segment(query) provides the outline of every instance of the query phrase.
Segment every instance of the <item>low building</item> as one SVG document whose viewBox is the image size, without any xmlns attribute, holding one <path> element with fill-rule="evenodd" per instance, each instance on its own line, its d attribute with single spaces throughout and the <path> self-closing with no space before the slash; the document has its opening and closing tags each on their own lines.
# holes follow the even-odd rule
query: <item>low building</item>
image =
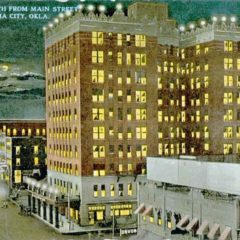
<svg viewBox="0 0 240 240">
<path fill-rule="evenodd" d="M 10 187 L 18 187 L 23 184 L 23 176 L 31 176 L 39 180 L 45 178 L 47 174 L 46 159 L 46 124 L 45 120 L 0 120 L 0 161 L 6 163 L 8 167 L 6 171 L 1 173 L 1 179 L 5 180 L 9 183 Z"/>
<path fill-rule="evenodd" d="M 162 239 L 166 238 L 175 239 L 217 239 L 221 240 L 232 239 L 240 239 L 239 228 L 240 230 L 240 211 L 239 206 L 240 190 L 238 184 L 240 180 L 239 172 L 240 168 L 240 164 L 201 161 L 194 158 L 185 156 L 185 158 L 173 159 L 175 158 L 147 158 L 147 169 L 148 171 L 146 179 L 139 182 L 139 205 L 135 212 L 139 217 L 139 228 L 138 235 L 130 239 Z"/>
</svg>

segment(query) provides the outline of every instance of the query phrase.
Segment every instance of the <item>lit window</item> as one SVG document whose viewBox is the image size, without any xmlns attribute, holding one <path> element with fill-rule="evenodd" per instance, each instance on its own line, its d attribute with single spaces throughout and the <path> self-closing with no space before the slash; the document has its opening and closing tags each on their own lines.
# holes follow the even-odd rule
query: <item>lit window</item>
<svg viewBox="0 0 240 240">
<path fill-rule="evenodd" d="M 110 184 L 110 196 L 113 197 L 115 196 L 115 185 L 114 184 Z"/>
<path fill-rule="evenodd" d="M 17 129 L 13 129 L 13 136 L 16 136 L 17 134 Z"/>
<path fill-rule="evenodd" d="M 93 158 L 100 158 L 105 157 L 105 146 L 93 146 Z"/>
<path fill-rule="evenodd" d="M 233 110 L 231 109 L 227 109 L 229 110 L 225 110 L 224 119 L 224 121 L 229 121 L 233 120 Z"/>
<path fill-rule="evenodd" d="M 39 149 L 37 145 L 35 146 L 34 147 L 34 154 L 38 154 Z"/>
<path fill-rule="evenodd" d="M 132 191 L 132 184 L 130 182 L 128 185 L 128 196 L 132 196 L 133 192 Z"/>
<path fill-rule="evenodd" d="M 226 144 L 223 144 L 223 153 L 226 154 L 232 154 L 233 152 L 233 145 L 230 143 Z"/>
<path fill-rule="evenodd" d="M 233 76 L 225 75 L 224 76 L 224 87 L 232 87 L 233 85 Z"/>
<path fill-rule="evenodd" d="M 204 104 L 207 105 L 209 104 L 209 95 L 210 94 L 206 93 L 204 95 Z"/>
<path fill-rule="evenodd" d="M 34 165 L 39 165 L 39 158 L 38 157 L 34 157 Z"/>
<path fill-rule="evenodd" d="M 232 104 L 233 102 L 233 93 L 231 92 L 225 92 L 224 95 L 223 103 L 226 104 Z"/>
<path fill-rule="evenodd" d="M 103 63 L 104 59 L 104 52 L 102 51 L 94 51 L 96 50 L 92 51 L 92 63 Z"/>
<path fill-rule="evenodd" d="M 31 136 L 32 134 L 32 130 L 30 129 L 28 129 L 28 136 Z"/>
<path fill-rule="evenodd" d="M 105 128 L 101 126 L 96 126 L 98 127 L 93 127 L 93 139 L 105 139 Z"/>
<path fill-rule="evenodd" d="M 158 78 L 158 89 L 162 89 L 162 79 L 160 78 Z"/>
<path fill-rule="evenodd" d="M 145 127 L 137 127 L 136 130 L 136 138 L 139 139 L 146 139 L 147 135 L 147 128 Z"/>
<path fill-rule="evenodd" d="M 240 70 L 240 59 L 237 59 L 237 69 Z"/>
<path fill-rule="evenodd" d="M 16 166 L 20 166 L 21 164 L 21 159 L 20 158 L 16 158 Z"/>
<path fill-rule="evenodd" d="M 103 32 L 92 32 L 92 44 L 96 44 L 101 45 L 103 44 Z"/>
<path fill-rule="evenodd" d="M 144 102 L 145 104 L 146 100 L 146 91 L 136 91 L 136 102 Z"/>
<path fill-rule="evenodd" d="M 231 41 L 224 41 L 224 51 L 227 52 L 232 52 L 233 50 L 233 42 Z"/>
<path fill-rule="evenodd" d="M 21 147 L 20 146 L 16 146 L 16 155 L 19 155 L 20 153 Z"/>
<path fill-rule="evenodd" d="M 146 120 L 147 116 L 147 110 L 145 109 L 136 109 L 136 120 Z"/>
<path fill-rule="evenodd" d="M 142 54 L 136 53 L 135 56 L 135 64 L 138 66 L 145 66 L 146 64 L 146 54 Z"/>
<path fill-rule="evenodd" d="M 101 197 L 105 197 L 106 195 L 105 185 L 101 185 Z"/>
<path fill-rule="evenodd" d="M 127 53 L 126 56 L 126 63 L 127 65 L 131 65 L 131 53 Z"/>
<path fill-rule="evenodd" d="M 98 197 L 98 185 L 94 185 L 93 188 L 93 195 L 94 197 Z"/>
<path fill-rule="evenodd" d="M 118 46 L 122 46 L 122 34 L 117 34 L 117 44 Z"/>
<path fill-rule="evenodd" d="M 224 58 L 224 68 L 225 70 L 229 70 L 233 68 L 233 59 L 231 58 Z"/>
<path fill-rule="evenodd" d="M 93 108 L 92 111 L 92 119 L 98 121 L 96 120 L 103 121 L 104 119 L 104 108 Z"/>
<path fill-rule="evenodd" d="M 199 55 L 200 53 L 200 45 L 196 45 L 196 55 Z"/>
<path fill-rule="evenodd" d="M 122 65 L 122 52 L 118 52 L 117 55 L 117 63 L 118 65 Z"/>
<path fill-rule="evenodd" d="M 104 83 L 104 70 L 100 70 L 94 69 L 92 71 L 92 82 L 95 83 Z"/>
<path fill-rule="evenodd" d="M 233 127 L 224 127 L 224 138 L 232 138 L 233 136 Z"/>
<path fill-rule="evenodd" d="M 104 102 L 104 91 L 103 89 L 99 89 L 96 88 L 92 89 L 92 101 L 95 102 Z"/>
<path fill-rule="evenodd" d="M 144 35 L 135 35 L 135 46 L 138 47 L 145 47 L 146 45 L 146 36 Z"/>
</svg>

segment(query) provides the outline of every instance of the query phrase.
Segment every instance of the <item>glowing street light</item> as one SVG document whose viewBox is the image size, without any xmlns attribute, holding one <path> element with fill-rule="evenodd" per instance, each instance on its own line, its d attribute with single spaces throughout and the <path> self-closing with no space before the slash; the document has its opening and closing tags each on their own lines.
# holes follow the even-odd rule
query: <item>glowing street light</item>
<svg viewBox="0 0 240 240">
<path fill-rule="evenodd" d="M 87 6 L 87 9 L 89 12 L 93 12 L 95 9 L 94 5 L 91 4 Z"/>
<path fill-rule="evenodd" d="M 212 19 L 213 22 L 217 22 L 218 20 L 219 19 L 215 16 L 213 16 Z"/>
<path fill-rule="evenodd" d="M 185 26 L 184 25 L 180 25 L 179 28 L 180 32 L 184 32 L 185 30 Z"/>
<path fill-rule="evenodd" d="M 222 22 L 226 22 L 227 19 L 226 16 L 222 16 L 221 20 Z"/>
<path fill-rule="evenodd" d="M 98 8 L 101 13 L 102 13 L 106 11 L 106 7 L 104 5 L 100 5 L 99 8 Z"/>
<path fill-rule="evenodd" d="M 121 11 L 123 7 L 121 3 L 117 3 L 119 4 L 116 4 L 116 10 Z"/>
</svg>

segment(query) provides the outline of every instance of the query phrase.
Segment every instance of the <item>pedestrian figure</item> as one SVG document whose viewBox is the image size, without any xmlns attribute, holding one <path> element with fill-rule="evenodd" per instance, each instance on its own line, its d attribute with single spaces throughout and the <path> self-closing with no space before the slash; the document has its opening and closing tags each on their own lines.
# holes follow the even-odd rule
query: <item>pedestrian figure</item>
<svg viewBox="0 0 240 240">
<path fill-rule="evenodd" d="M 2 207 L 3 208 L 8 208 L 8 202 L 6 201 L 4 201 Z"/>
</svg>

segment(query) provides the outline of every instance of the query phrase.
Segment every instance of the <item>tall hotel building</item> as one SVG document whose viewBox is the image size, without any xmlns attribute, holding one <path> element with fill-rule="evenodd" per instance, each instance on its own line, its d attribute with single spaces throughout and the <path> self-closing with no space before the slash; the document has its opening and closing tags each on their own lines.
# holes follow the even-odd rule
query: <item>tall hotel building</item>
<svg viewBox="0 0 240 240">
<path fill-rule="evenodd" d="M 123 224 L 131 226 L 136 220 L 132 212 L 136 209 L 137 193 L 136 176 L 146 173 L 145 156 L 191 154 L 195 155 L 239 153 L 240 149 L 240 43 L 240 35 L 235 18 L 216 17 L 209 23 L 202 21 L 198 24 L 190 24 L 187 31 L 177 29 L 175 20 L 168 19 L 168 5 L 159 3 L 134 3 L 128 7 L 128 16 L 124 16 L 120 6 L 110 18 L 102 12 L 96 15 L 90 6 L 87 13 L 80 12 L 67 13 L 54 20 L 45 30 L 46 93 L 47 119 L 48 177 L 49 184 L 57 186 L 63 194 L 69 192 L 73 196 L 79 195 L 81 200 L 80 209 L 71 206 L 71 218 L 77 221 L 83 226 L 93 225 L 99 222 L 111 220 L 114 215 L 118 228 Z"/>
</svg>

